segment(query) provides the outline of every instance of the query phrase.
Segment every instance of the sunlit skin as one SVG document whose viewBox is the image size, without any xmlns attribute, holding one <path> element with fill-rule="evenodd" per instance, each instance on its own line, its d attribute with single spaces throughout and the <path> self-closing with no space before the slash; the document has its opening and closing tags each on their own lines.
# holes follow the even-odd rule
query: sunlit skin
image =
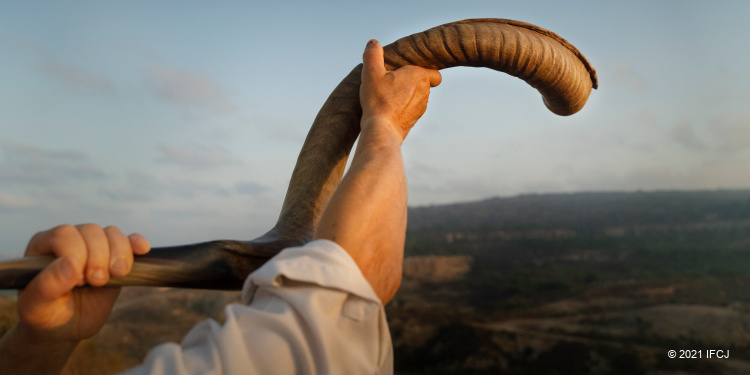
<svg viewBox="0 0 750 375">
<path fill-rule="evenodd" d="M 430 88 L 442 82 L 438 71 L 414 67 L 406 67 L 393 71 L 386 71 L 383 61 L 383 48 L 374 40 L 369 42 L 363 56 L 364 63 L 360 93 L 362 107 L 361 134 L 351 167 L 320 219 L 314 238 L 333 240 L 349 252 L 380 299 L 386 303 L 393 297 L 400 283 L 406 224 L 407 188 L 400 148 L 409 131 L 425 111 Z M 12 374 L 58 374 L 79 342 L 96 334 L 105 324 L 121 288 L 104 286 L 111 276 L 124 276 L 131 271 L 134 255 L 144 255 L 151 249 L 148 241 L 139 234 L 124 235 L 116 226 L 103 227 L 93 224 L 75 225 L 62 225 L 34 235 L 24 255 L 54 255 L 58 258 L 47 267 L 18 295 L 19 323 L 0 340 L 0 368 Z M 84 284 L 93 287 L 75 288 Z"/>
<path fill-rule="evenodd" d="M 103 287 L 111 276 L 122 276 L 130 272 L 134 254 L 142 255 L 149 252 L 151 246 L 144 237 L 138 234 L 124 235 L 116 226 L 103 227 L 93 224 L 74 225 L 62 225 L 32 236 L 25 252 L 25 256 L 54 255 L 58 258 L 42 271 L 18 296 L 19 323 L 0 340 L 0 367 L 14 374 L 58 374 L 80 341 L 96 334 L 105 323 L 120 292 L 120 287 Z M 84 284 L 96 287 L 75 288 Z"/>
<path fill-rule="evenodd" d="M 401 152 L 401 144 L 426 109 L 430 88 L 440 84 L 441 76 L 438 71 L 411 66 L 388 72 L 384 67 L 382 46 L 375 40 L 369 42 L 363 56 L 362 83 L 360 89 L 360 99 L 363 109 L 360 138 L 349 170 L 328 205 L 321 218 L 314 237 L 335 241 L 350 253 L 384 305 L 391 299 L 400 285 L 407 216 L 407 187 Z"/>
</svg>

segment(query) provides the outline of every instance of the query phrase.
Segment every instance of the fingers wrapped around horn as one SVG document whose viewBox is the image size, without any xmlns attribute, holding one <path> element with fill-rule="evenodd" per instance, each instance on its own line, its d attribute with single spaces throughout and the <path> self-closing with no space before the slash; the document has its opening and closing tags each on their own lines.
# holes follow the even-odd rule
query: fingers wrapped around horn
<svg viewBox="0 0 750 375">
<path fill-rule="evenodd" d="M 262 243 L 223 240 L 171 247 L 154 248 L 147 255 L 135 257 L 131 272 L 125 277 L 111 277 L 107 285 L 160 286 L 202 289 L 233 290 L 241 289 L 245 279 L 249 273 L 258 268 L 279 251 L 279 247 L 286 247 L 282 244 L 274 243 L 270 248 Z M 55 259 L 50 256 L 32 256 L 18 259 L 0 262 L 0 289 L 23 289 L 40 272 Z"/>
<path fill-rule="evenodd" d="M 142 257 L 137 257 L 131 275 L 112 281 L 120 285 L 141 285 L 220 289 L 240 289 L 247 275 L 283 248 L 303 244 L 311 239 L 319 218 L 340 183 L 349 153 L 360 131 L 359 124 L 362 112 L 359 100 L 361 64 L 351 71 L 333 91 L 317 115 L 300 152 L 277 223 L 269 232 L 252 241 L 215 241 L 199 244 L 157 249 Z M 499 19 L 471 19 L 443 25 L 400 39 L 384 48 L 386 67 L 392 70 L 409 64 L 427 68 L 441 69 L 458 66 L 485 67 L 507 73 L 522 79 L 540 92 L 547 107 L 557 115 L 570 115 L 580 110 L 586 102 L 592 88 L 597 88 L 596 73 L 584 56 L 573 46 L 555 33 L 528 23 Z M 28 260 L 15 263 L 12 273 L 0 264 L 0 288 L 22 288 L 47 262 Z"/>
</svg>

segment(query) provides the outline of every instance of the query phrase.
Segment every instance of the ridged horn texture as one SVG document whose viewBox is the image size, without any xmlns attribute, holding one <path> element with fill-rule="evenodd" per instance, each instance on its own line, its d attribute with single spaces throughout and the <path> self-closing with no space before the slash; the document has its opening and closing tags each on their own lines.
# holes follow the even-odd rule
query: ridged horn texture
<svg viewBox="0 0 750 375">
<path fill-rule="evenodd" d="M 300 152 L 277 223 L 269 232 L 252 241 L 216 241 L 165 248 L 155 248 L 146 256 L 137 257 L 132 272 L 126 277 L 112 279 L 111 284 L 235 290 L 240 289 L 247 275 L 285 247 L 303 244 L 311 240 L 318 221 L 341 180 L 348 157 L 360 130 L 361 109 L 359 99 L 361 64 L 351 71 L 333 91 L 317 115 Z M 596 73 L 584 56 L 572 45 L 555 33 L 528 23 L 502 19 L 468 19 L 439 26 L 401 39 L 384 47 L 386 68 L 392 70 L 409 64 L 434 69 L 442 69 L 458 66 L 485 67 L 507 73 L 524 80 L 541 93 L 544 103 L 553 113 L 564 116 L 574 114 L 584 106 L 592 89 L 598 86 Z M 21 289 L 52 259 L 48 258 L 24 258 L 19 260 L 0 263 L 0 289 Z"/>
<path fill-rule="evenodd" d="M 484 67 L 503 72 L 522 79 L 541 93 L 545 104 L 553 113 L 563 116 L 574 114 L 584 107 L 592 88 L 598 88 L 597 74 L 586 58 L 574 46 L 558 35 L 550 31 L 528 23 L 504 19 L 470 19 L 442 25 L 401 39 L 385 48 L 386 67 L 391 70 L 407 65 L 416 65 L 433 69 L 441 69 L 459 66 Z"/>
</svg>

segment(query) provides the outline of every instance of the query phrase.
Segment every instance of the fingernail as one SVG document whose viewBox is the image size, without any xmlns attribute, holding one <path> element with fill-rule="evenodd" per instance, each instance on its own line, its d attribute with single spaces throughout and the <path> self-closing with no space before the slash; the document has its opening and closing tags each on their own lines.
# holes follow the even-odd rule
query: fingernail
<svg viewBox="0 0 750 375">
<path fill-rule="evenodd" d="M 141 235 L 137 233 L 133 233 L 129 235 L 128 236 L 128 237 L 131 243 L 133 243 L 141 240 L 145 238 Z"/>
<path fill-rule="evenodd" d="M 102 280 L 105 278 L 105 274 L 103 270 L 99 269 L 97 269 L 97 270 L 93 272 L 92 277 L 93 279 L 98 280 Z"/>
<path fill-rule="evenodd" d="M 145 237 L 137 233 L 133 233 L 128 236 L 134 251 L 137 254 L 142 254 L 150 250 L 150 244 Z"/>
<path fill-rule="evenodd" d="M 113 264 L 111 268 L 113 273 L 115 273 L 119 275 L 124 275 L 126 271 L 126 264 L 124 260 L 122 259 L 117 259 Z"/>
<path fill-rule="evenodd" d="M 372 39 L 368 41 L 367 46 L 373 46 L 378 42 L 374 39 Z"/>
</svg>

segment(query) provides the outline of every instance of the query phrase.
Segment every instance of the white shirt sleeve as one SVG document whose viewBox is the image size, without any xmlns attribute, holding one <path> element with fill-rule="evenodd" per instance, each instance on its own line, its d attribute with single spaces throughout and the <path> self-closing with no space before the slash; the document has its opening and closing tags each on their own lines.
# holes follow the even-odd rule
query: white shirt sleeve
<svg viewBox="0 0 750 375">
<path fill-rule="evenodd" d="M 125 375 L 160 374 L 393 374 L 393 349 L 383 306 L 352 258 L 336 243 L 325 240 L 316 240 L 304 246 L 285 249 L 248 277 L 243 288 L 243 305 L 233 304 L 225 308 L 226 322 L 222 325 L 210 319 L 197 324 L 186 336 L 180 345 L 173 343 L 162 344 L 151 350 L 141 365 L 123 373 Z"/>
</svg>

